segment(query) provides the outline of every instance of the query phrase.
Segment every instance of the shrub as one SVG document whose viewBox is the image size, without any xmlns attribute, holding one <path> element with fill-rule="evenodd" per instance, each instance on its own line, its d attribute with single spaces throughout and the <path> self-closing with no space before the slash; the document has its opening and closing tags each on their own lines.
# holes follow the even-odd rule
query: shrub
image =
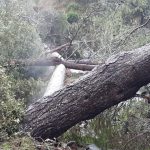
<svg viewBox="0 0 150 150">
<path fill-rule="evenodd" d="M 78 22 L 79 18 L 78 14 L 74 12 L 69 12 L 67 15 L 67 20 L 70 24 Z"/>
<path fill-rule="evenodd" d="M 11 0 L 6 1 L 2 0 L 1 2 L 0 9 L 0 27 L 1 25 L 0 32 L 0 45 L 1 49 L 0 58 L 1 62 L 10 59 L 14 58 L 17 59 L 22 59 L 31 57 L 35 56 L 36 57 L 38 53 L 42 50 L 41 42 L 39 36 L 37 32 L 35 23 L 34 22 L 34 11 L 33 11 L 31 3 L 26 1 L 26 0 L 21 1 L 19 0 L 15 0 L 9 1 Z"/>
<path fill-rule="evenodd" d="M 79 9 L 79 4 L 75 3 L 70 3 L 67 7 L 67 8 L 68 13 L 70 11 L 78 11 Z"/>
<path fill-rule="evenodd" d="M 21 120 L 23 114 L 23 110 L 24 106 L 22 102 L 21 101 L 17 101 L 15 100 L 15 96 L 12 91 L 11 88 L 12 82 L 10 81 L 8 76 L 1 70 L 0 75 L 0 108 L 0 137 L 3 138 L 6 136 L 6 137 L 17 131 L 19 127 L 19 124 Z"/>
</svg>

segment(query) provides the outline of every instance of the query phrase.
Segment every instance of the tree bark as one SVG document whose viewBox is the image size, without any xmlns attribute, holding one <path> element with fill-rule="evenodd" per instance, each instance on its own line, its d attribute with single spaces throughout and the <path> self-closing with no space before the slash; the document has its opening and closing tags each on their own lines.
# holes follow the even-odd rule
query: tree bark
<svg viewBox="0 0 150 150">
<path fill-rule="evenodd" d="M 90 59 L 82 59 L 80 60 L 66 60 L 70 63 L 82 64 L 91 65 L 100 65 L 100 63 L 91 61 Z"/>
<path fill-rule="evenodd" d="M 27 66 L 55 66 L 61 64 L 65 65 L 66 68 L 73 69 L 81 70 L 86 71 L 90 71 L 95 67 L 97 66 L 95 65 L 80 64 L 75 62 L 76 61 L 72 62 L 72 61 L 70 62 L 57 57 L 51 57 L 49 58 L 41 58 L 34 60 L 14 60 L 7 65 L 6 65 L 2 67 L 15 66 L 13 65 L 20 66 L 18 65 Z"/>
<path fill-rule="evenodd" d="M 45 98 L 43 98 L 39 101 L 33 104 L 27 109 L 24 120 L 24 127 L 25 131 L 30 131 L 33 137 L 39 137 L 44 139 L 49 138 L 57 137 L 73 126 L 81 121 L 91 119 L 100 113 L 109 108 L 121 102 L 129 99 L 133 97 L 136 93 L 140 87 L 149 83 L 150 81 L 150 45 L 148 45 L 132 51 L 117 54 L 109 58 L 103 65 L 99 66 L 94 69 L 88 74 L 83 77 L 71 85 L 67 86 L 51 95 Z"/>
</svg>

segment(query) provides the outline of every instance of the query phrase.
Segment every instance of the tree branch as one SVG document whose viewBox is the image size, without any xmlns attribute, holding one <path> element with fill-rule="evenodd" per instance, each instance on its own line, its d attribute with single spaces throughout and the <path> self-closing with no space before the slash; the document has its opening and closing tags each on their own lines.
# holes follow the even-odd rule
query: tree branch
<svg viewBox="0 0 150 150">
<path fill-rule="evenodd" d="M 92 61 L 90 65 L 90 61 L 83 60 L 75 61 L 72 60 L 68 61 L 62 59 L 57 57 L 52 57 L 48 58 L 41 58 L 34 60 L 13 60 L 9 63 L 7 65 L 3 65 L 3 67 L 19 66 L 46 66 L 55 66 L 61 64 L 65 65 L 66 68 L 73 69 L 81 70 L 86 71 L 91 71 L 95 66 L 96 68 L 96 63 L 92 63 Z"/>
<path fill-rule="evenodd" d="M 64 44 L 51 50 L 45 52 L 45 54 L 56 52 L 60 51 L 64 48 L 69 46 L 70 44 L 71 43 L 67 43 L 65 44 Z"/>
<path fill-rule="evenodd" d="M 124 39 L 125 40 L 121 40 L 117 46 L 117 47 L 121 45 L 121 43 L 124 44 L 127 39 L 135 32 L 139 29 L 142 28 L 148 24 L 150 20 L 150 16 L 145 23 L 133 29 Z"/>
</svg>

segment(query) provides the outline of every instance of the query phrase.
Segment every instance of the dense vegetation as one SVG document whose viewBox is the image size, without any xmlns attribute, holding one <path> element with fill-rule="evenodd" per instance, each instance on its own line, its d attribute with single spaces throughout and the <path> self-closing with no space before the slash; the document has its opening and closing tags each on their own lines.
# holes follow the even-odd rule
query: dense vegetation
<svg viewBox="0 0 150 150">
<path fill-rule="evenodd" d="M 11 1 L 0 1 L 0 22 L 1 26 L 0 31 L 0 48 L 1 46 L 0 55 L 0 62 L 1 66 L 0 71 L 1 71 L 0 78 L 1 85 L 0 92 L 1 97 L 0 106 L 0 135 L 1 139 L 5 138 L 18 130 L 18 126 L 23 114 L 23 110 L 28 103 L 35 95 L 34 91 L 38 92 L 37 84 L 41 81 L 33 78 L 30 74 L 30 68 L 26 68 L 13 66 L 10 66 L 11 61 L 14 59 L 23 59 L 37 57 L 39 53 L 42 49 L 42 44 L 38 33 L 37 32 L 35 24 L 28 19 L 34 12 L 31 3 L 29 3 L 28 6 L 26 1 Z M 5 68 L 2 66 L 8 66 Z M 34 90 L 36 86 L 37 90 Z"/>
<path fill-rule="evenodd" d="M 21 122 L 24 111 L 27 105 L 32 101 L 39 98 L 42 94 L 41 90 L 45 84 L 45 77 L 41 76 L 48 70 L 41 68 L 33 68 L 21 66 L 12 66 L 9 64 L 13 64 L 12 60 L 17 59 L 31 59 L 38 58 L 43 51 L 43 43 L 46 43 L 51 48 L 70 42 L 73 45 L 61 53 L 65 59 L 74 58 L 79 59 L 84 58 L 94 60 L 101 62 L 111 55 L 118 52 L 137 48 L 150 42 L 150 23 L 149 19 L 150 15 L 150 0 L 94 0 L 93 1 L 87 0 L 70 1 L 64 0 L 61 2 L 51 0 L 47 0 L 46 6 L 44 6 L 45 1 L 36 1 L 36 5 L 34 2 L 25 0 L 0 0 L 0 7 L 0 77 L 0 142 L 3 142 L 7 139 L 12 138 L 11 136 L 19 130 L 19 123 Z M 122 149 L 149 150 L 149 111 L 149 106 L 145 99 L 137 98 L 132 98 L 134 99 L 120 104 L 101 114 L 96 118 L 87 122 L 77 125 L 63 135 L 60 139 L 64 141 L 73 140 L 81 144 L 85 144 L 94 143 L 98 146 L 104 149 Z M 144 91 L 149 92 L 149 84 L 144 88 Z M 7 147 L 3 150 L 12 149 L 4 144 Z"/>
</svg>

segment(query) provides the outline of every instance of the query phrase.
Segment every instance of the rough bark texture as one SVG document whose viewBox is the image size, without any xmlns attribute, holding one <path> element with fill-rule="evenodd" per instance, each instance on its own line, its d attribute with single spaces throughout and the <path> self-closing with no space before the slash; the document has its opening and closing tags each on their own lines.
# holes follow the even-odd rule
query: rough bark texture
<svg viewBox="0 0 150 150">
<path fill-rule="evenodd" d="M 73 126 L 81 121 L 93 118 L 94 117 L 106 109 L 130 98 L 134 96 L 140 87 L 150 82 L 150 44 L 141 48 L 128 52 L 121 53 L 117 55 L 111 57 L 102 65 L 97 67 L 78 81 L 71 85 L 67 86 L 48 97 L 42 99 L 30 106 L 26 112 L 25 118 L 25 122 L 24 127 L 26 131 L 30 131 L 33 137 L 50 138 L 56 137 L 60 135 Z"/>
</svg>

